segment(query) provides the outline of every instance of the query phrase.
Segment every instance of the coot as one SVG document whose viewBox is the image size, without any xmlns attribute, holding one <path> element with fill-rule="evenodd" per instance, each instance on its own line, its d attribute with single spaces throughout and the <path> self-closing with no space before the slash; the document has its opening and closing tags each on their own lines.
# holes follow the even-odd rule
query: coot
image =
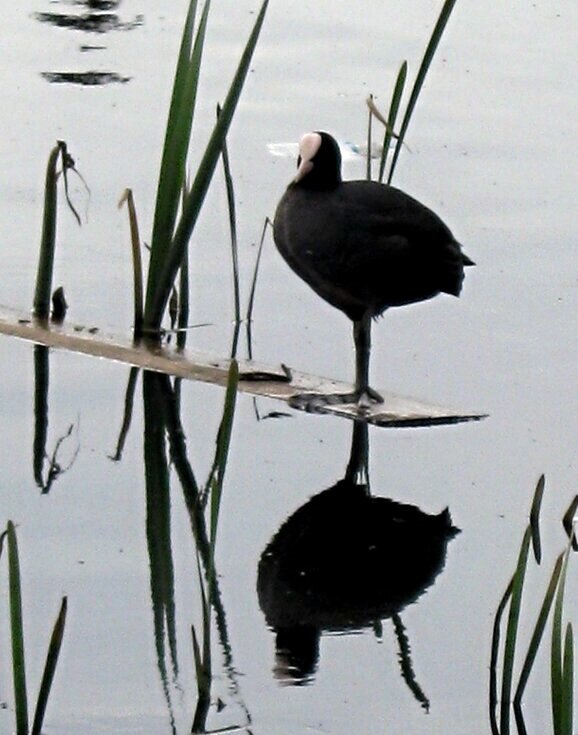
<svg viewBox="0 0 578 735">
<path fill-rule="evenodd" d="M 355 393 L 338 396 L 309 396 L 312 404 L 339 402 L 356 403 L 361 407 L 382 401 L 381 396 L 369 386 L 370 322 L 389 308 L 426 300 L 442 292 L 459 296 L 466 266 L 474 264 L 464 253 L 447 226 L 433 211 L 399 189 L 373 181 L 342 181 L 340 149 L 334 138 L 326 132 L 314 132 L 303 135 L 299 147 L 298 171 L 279 202 L 274 219 L 274 239 L 279 251 L 289 265 L 318 295 L 352 319 L 356 356 Z M 308 397 L 304 396 L 303 406 L 307 407 Z"/>
</svg>

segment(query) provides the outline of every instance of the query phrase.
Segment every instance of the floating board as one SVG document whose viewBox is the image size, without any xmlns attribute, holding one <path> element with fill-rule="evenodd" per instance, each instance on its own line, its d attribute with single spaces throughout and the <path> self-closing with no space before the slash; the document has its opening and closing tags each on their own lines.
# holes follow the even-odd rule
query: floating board
<svg viewBox="0 0 578 735">
<path fill-rule="evenodd" d="M 111 360 L 145 369 L 164 373 L 186 379 L 223 385 L 227 383 L 230 360 L 190 350 L 180 350 L 169 345 L 143 341 L 135 342 L 132 337 L 106 334 L 98 328 L 69 323 L 56 323 L 0 307 L 0 333 L 31 341 L 38 344 Z M 338 416 L 382 426 L 426 426 L 457 423 L 482 419 L 486 414 L 459 411 L 380 391 L 385 401 L 365 409 L 349 404 L 333 404 L 316 407 L 315 412 Z M 239 368 L 239 391 L 279 400 L 290 404 L 303 393 L 327 394 L 352 392 L 353 385 L 300 372 L 283 365 L 271 366 L 250 360 L 237 360 Z"/>
</svg>

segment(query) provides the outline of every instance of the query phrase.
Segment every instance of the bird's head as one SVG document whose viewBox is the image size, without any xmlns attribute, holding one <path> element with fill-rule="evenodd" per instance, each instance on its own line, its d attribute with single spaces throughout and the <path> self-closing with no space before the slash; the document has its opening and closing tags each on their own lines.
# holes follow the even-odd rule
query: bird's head
<svg viewBox="0 0 578 735">
<path fill-rule="evenodd" d="M 318 190 L 333 189 L 341 182 L 341 155 L 339 147 L 334 138 L 326 132 L 317 131 L 303 135 L 299 144 L 298 171 L 292 183 L 301 187 Z"/>
</svg>

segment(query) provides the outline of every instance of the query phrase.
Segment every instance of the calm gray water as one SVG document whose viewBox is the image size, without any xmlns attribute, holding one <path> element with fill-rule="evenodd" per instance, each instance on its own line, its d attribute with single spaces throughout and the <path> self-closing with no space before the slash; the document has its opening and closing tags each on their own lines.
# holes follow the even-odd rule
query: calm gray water
<svg viewBox="0 0 578 735">
<path fill-rule="evenodd" d="M 256 588 L 259 557 L 284 520 L 311 497 L 342 477 L 349 456 L 350 423 L 298 413 L 279 421 L 256 421 L 252 399 L 240 395 L 220 521 L 216 560 L 231 657 L 228 661 L 213 629 L 214 683 L 209 729 L 249 725 L 252 733 L 488 733 L 487 686 L 492 616 L 514 565 L 535 484 L 542 471 L 548 476 L 543 518 L 545 569 L 529 581 L 527 633 L 553 560 L 565 543 L 559 520 L 577 489 L 578 373 L 575 195 L 575 49 L 576 5 L 570 1 L 529 3 L 514 0 L 505 8 L 458 3 L 417 110 L 395 182 L 441 213 L 476 262 L 459 301 L 448 297 L 390 313 L 376 325 L 371 369 L 375 386 L 491 416 L 482 423 L 417 430 L 369 430 L 372 492 L 437 514 L 447 506 L 462 533 L 449 543 L 444 570 L 419 601 L 402 612 L 416 679 L 431 703 L 426 715 L 401 677 L 392 621 L 383 620 L 383 629 L 321 637 L 317 672 L 307 686 L 290 686 L 275 677 L 274 638 L 259 607 Z M 0 339 L 0 426 L 2 469 L 0 527 L 10 518 L 17 524 L 23 570 L 29 689 L 34 697 L 51 626 L 64 593 L 70 605 L 65 641 L 46 721 L 46 733 L 171 733 L 155 648 L 146 529 L 142 386 L 137 387 L 134 418 L 121 463 L 111 462 L 122 417 L 127 368 L 70 354 L 51 352 L 48 451 L 74 425 L 58 456 L 65 471 L 46 496 L 34 483 L 32 456 L 34 421 L 33 346 L 4 337 Z M 89 218 L 80 230 L 66 211 L 61 211 L 56 280 L 66 286 L 70 319 L 127 332 L 131 318 L 128 225 L 115 203 L 126 185 L 134 189 L 144 239 L 150 230 L 161 141 L 185 2 L 160 10 L 157 4 L 127 0 L 115 10 L 121 27 L 100 35 L 40 22 L 35 13 L 83 14 L 82 6 L 28 0 L 4 9 L 0 172 L 0 248 L 2 303 L 27 309 L 32 301 L 45 163 L 55 139 L 65 138 L 91 190 L 90 198 L 75 184 L 74 197 Z M 242 276 L 245 299 L 260 231 L 290 177 L 295 162 L 269 154 L 268 143 L 291 143 L 308 129 L 328 129 L 343 140 L 364 141 L 366 121 L 364 98 L 372 91 L 385 109 L 400 60 L 408 58 L 412 80 L 440 4 L 427 0 L 381 4 L 319 1 L 272 3 L 229 143 L 238 201 Z M 269 241 L 260 273 L 254 328 L 254 353 L 260 359 L 346 380 L 353 373 L 349 323 L 293 277 Z M 231 333 L 232 299 L 225 196 L 219 171 L 192 247 L 194 320 L 213 324 L 190 335 L 190 346 L 227 355 Z M 179 674 L 168 676 L 176 732 L 190 732 L 196 697 L 190 626 L 202 624 L 195 550 L 182 493 L 173 471 L 171 514 Z M 196 135 L 203 142 L 257 8 L 255 2 L 214 3 Z M 221 388 L 183 384 L 181 415 L 193 468 L 201 480 L 209 470 L 223 398 Z M 0 619 L 0 731 L 13 730 L 5 562 L 2 558 Z M 543 670 L 527 691 L 528 724 L 534 733 L 552 730 Z M 131 80 L 96 87 L 48 83 L 41 73 L 81 73 L 110 72 Z M 363 176 L 363 161 L 348 163 L 347 177 Z M 576 600 L 575 573 L 570 573 L 568 600 Z M 261 414 L 285 407 L 261 400 Z"/>
</svg>

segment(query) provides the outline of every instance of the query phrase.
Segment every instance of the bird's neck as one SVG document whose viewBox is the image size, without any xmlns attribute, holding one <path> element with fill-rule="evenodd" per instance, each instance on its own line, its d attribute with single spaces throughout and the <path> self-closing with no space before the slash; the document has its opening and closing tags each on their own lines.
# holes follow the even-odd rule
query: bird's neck
<svg viewBox="0 0 578 735">
<path fill-rule="evenodd" d="M 322 177 L 315 177 L 310 175 L 298 182 L 293 183 L 289 186 L 299 189 L 310 191 L 315 191 L 319 192 L 324 191 L 331 192 L 338 188 L 342 181 L 340 176 L 327 178 L 327 176 Z"/>
</svg>

